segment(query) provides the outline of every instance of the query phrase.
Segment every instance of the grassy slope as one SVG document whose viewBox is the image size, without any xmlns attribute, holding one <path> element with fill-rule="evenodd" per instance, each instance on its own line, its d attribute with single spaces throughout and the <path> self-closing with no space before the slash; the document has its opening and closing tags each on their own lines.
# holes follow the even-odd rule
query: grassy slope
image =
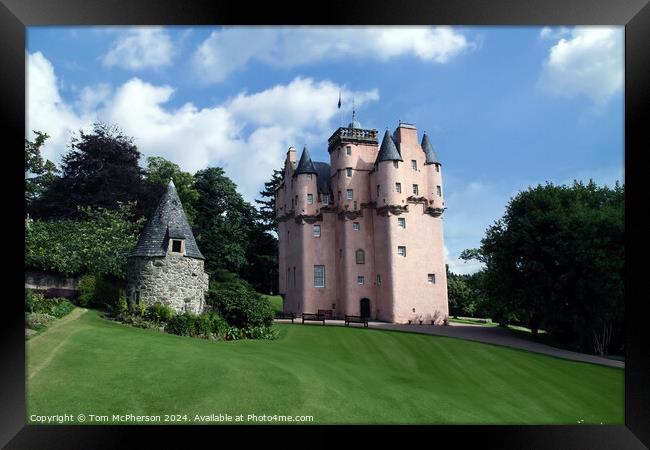
<svg viewBox="0 0 650 450">
<path fill-rule="evenodd" d="M 312 325 L 278 325 L 282 337 L 276 341 L 212 342 L 135 328 L 103 320 L 93 310 L 88 312 L 27 342 L 28 368 L 27 414 L 56 414 L 60 413 L 111 414 L 250 414 L 313 415 L 316 423 L 439 423 L 574 424 L 581 419 L 588 423 L 624 424 L 624 370 L 564 360 L 507 348 L 449 338 L 398 332 Z"/>
</svg>

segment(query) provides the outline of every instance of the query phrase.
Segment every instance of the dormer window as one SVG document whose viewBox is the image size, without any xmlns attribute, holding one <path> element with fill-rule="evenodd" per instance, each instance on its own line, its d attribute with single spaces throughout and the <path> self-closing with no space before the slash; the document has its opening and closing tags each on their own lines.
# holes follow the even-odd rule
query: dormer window
<svg viewBox="0 0 650 450">
<path fill-rule="evenodd" d="M 310 173 L 308 174 L 307 175 L 307 180 L 311 180 L 312 178 L 312 174 Z"/>
<path fill-rule="evenodd" d="M 185 249 L 184 240 L 182 239 L 172 239 L 171 242 L 171 252 L 174 253 L 184 253 Z"/>
</svg>

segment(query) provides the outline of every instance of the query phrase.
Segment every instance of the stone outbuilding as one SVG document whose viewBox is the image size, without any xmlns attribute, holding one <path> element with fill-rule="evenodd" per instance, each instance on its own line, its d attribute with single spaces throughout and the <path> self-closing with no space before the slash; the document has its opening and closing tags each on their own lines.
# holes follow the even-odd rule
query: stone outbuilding
<svg viewBox="0 0 650 450">
<path fill-rule="evenodd" d="M 141 304 L 152 305 L 157 302 L 164 303 L 180 313 L 187 311 L 195 313 L 202 313 L 205 304 L 204 297 L 208 287 L 208 276 L 204 271 L 204 257 L 198 248 L 173 182 L 170 181 L 154 214 L 149 218 L 134 250 L 127 258 L 127 295 L 131 304 Z"/>
</svg>

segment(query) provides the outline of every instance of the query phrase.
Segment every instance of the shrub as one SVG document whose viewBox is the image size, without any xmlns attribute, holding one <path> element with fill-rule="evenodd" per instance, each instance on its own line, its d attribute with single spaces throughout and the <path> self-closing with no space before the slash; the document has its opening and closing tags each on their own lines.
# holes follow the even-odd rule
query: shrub
<svg viewBox="0 0 650 450">
<path fill-rule="evenodd" d="M 54 298 L 45 298 L 42 293 L 26 290 L 25 293 L 25 312 L 50 315 L 56 318 L 61 318 L 73 310 L 74 306 L 68 299 L 56 297 Z"/>
<path fill-rule="evenodd" d="M 37 312 L 34 310 L 38 309 L 39 305 L 44 299 L 43 294 L 30 289 L 25 289 L 25 312 Z"/>
<path fill-rule="evenodd" d="M 155 304 L 148 307 L 145 314 L 146 318 L 155 322 L 159 323 L 163 322 L 166 323 L 175 315 L 175 311 L 167 305 L 165 305 L 160 302 L 156 302 Z"/>
<path fill-rule="evenodd" d="M 89 274 L 83 276 L 79 281 L 77 289 L 78 289 L 78 301 L 80 306 L 86 307 L 91 304 L 94 299 L 95 294 L 96 282 L 96 276 Z"/>
<path fill-rule="evenodd" d="M 165 327 L 165 331 L 169 333 L 184 336 L 191 336 L 195 334 L 195 323 L 194 314 L 186 312 L 185 313 L 176 315 L 170 319 L 167 323 Z"/>
<path fill-rule="evenodd" d="M 140 304 L 135 304 L 131 305 L 130 310 L 131 314 L 139 317 L 143 318 L 147 315 L 148 307 L 147 305 L 143 303 L 138 303 Z"/>
<path fill-rule="evenodd" d="M 25 327 L 30 329 L 37 330 L 37 331 L 46 328 L 49 323 L 56 319 L 54 316 L 48 314 L 38 313 L 27 313 L 25 317 Z"/>
<path fill-rule="evenodd" d="M 68 299 L 59 297 L 58 298 L 46 299 L 47 308 L 49 309 L 47 313 L 57 318 L 61 318 L 71 312 L 75 307 Z"/>
<path fill-rule="evenodd" d="M 207 292 L 207 303 L 215 309 L 230 325 L 242 328 L 254 326 L 267 326 L 272 323 L 274 316 L 272 305 L 266 298 L 255 292 L 249 284 L 245 282 L 222 284 L 214 286 Z"/>
<path fill-rule="evenodd" d="M 125 296 L 120 296 L 118 300 L 112 308 L 114 315 L 118 316 L 124 316 L 128 314 L 129 312 L 129 306 L 128 301 Z"/>
</svg>

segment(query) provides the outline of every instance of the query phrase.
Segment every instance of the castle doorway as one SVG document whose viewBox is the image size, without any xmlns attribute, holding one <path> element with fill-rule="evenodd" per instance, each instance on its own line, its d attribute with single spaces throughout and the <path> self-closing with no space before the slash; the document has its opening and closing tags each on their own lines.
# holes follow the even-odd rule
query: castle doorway
<svg viewBox="0 0 650 450">
<path fill-rule="evenodd" d="M 360 315 L 361 317 L 370 318 L 371 314 L 370 313 L 371 309 L 370 308 L 370 301 L 368 298 L 364 298 L 360 300 Z"/>
</svg>

